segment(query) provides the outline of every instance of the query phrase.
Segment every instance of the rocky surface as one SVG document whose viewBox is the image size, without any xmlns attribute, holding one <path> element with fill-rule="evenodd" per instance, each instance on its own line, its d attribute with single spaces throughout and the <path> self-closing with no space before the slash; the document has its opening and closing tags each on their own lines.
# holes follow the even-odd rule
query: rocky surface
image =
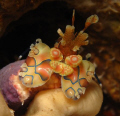
<svg viewBox="0 0 120 116">
<path fill-rule="evenodd" d="M 34 10 L 36 8 L 42 3 L 48 0 L 12 0 L 14 1 L 6 0 L 1 0 L 0 3 L 0 35 L 1 37 L 4 32 L 6 28 L 9 24 L 10 23 L 13 21 L 17 20 L 18 19 L 25 13 L 31 10 Z"/>
<path fill-rule="evenodd" d="M 0 92 L 0 115 L 3 116 L 14 116 L 14 111 L 12 109 L 8 109 L 10 108 L 8 107 L 2 94 L 1 95 L 1 90 Z"/>
</svg>

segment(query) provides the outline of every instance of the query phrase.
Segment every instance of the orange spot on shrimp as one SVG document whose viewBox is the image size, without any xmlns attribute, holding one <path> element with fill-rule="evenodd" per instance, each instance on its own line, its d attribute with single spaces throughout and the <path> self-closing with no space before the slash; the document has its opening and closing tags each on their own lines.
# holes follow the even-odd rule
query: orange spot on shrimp
<svg viewBox="0 0 120 116">
<path fill-rule="evenodd" d="M 35 66 L 35 61 L 33 57 L 29 57 L 29 55 L 25 61 L 28 67 L 29 66 Z"/>
<path fill-rule="evenodd" d="M 65 63 L 71 66 L 72 67 L 77 67 L 82 61 L 82 57 L 79 55 L 71 55 L 67 57 L 66 56 Z"/>
<path fill-rule="evenodd" d="M 73 71 L 74 69 L 73 73 L 67 76 L 65 76 L 66 80 L 69 80 L 73 82 L 71 83 L 74 83 L 78 81 L 78 76 L 79 78 L 78 71 L 79 71 L 78 68 L 74 68 Z"/>
<path fill-rule="evenodd" d="M 81 87 L 87 87 L 89 83 L 88 82 L 85 78 L 81 79 L 80 78 L 80 83 Z"/>
<path fill-rule="evenodd" d="M 51 48 L 50 52 L 50 56 L 51 60 L 61 61 L 63 58 L 63 56 L 59 49 L 55 48 Z"/>
</svg>

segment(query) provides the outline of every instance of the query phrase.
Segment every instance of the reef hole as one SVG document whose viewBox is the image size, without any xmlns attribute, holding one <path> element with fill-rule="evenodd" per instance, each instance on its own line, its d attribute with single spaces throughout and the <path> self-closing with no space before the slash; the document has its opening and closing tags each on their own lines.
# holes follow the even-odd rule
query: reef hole
<svg viewBox="0 0 120 116">
<path fill-rule="evenodd" d="M 0 67 L 1 68 L 11 62 L 13 62 L 17 60 L 18 56 L 26 50 L 30 45 L 32 43 L 38 38 L 41 38 L 43 42 L 47 44 L 52 48 L 55 42 L 58 38 L 59 36 L 57 33 L 57 29 L 60 28 L 64 31 L 66 26 L 66 25 L 71 24 L 72 13 L 73 7 L 68 7 L 68 5 L 66 2 L 58 1 L 54 1 L 52 2 L 45 2 L 41 4 L 40 5 L 37 9 L 30 11 L 24 14 L 17 20 L 10 23 L 7 27 L 5 32 L 1 38 L 0 41 L 0 58 L 1 62 Z M 75 18 L 76 16 L 75 24 L 76 30 L 80 31 L 84 26 L 85 19 L 84 21 L 82 17 L 76 11 Z M 27 54 L 26 55 L 22 58 L 26 58 Z M 79 22 L 78 24 L 76 23 Z"/>
</svg>

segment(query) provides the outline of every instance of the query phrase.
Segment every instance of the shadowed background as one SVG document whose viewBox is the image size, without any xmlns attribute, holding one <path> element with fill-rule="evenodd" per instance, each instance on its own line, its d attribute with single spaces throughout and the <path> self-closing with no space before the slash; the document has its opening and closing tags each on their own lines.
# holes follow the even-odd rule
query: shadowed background
<svg viewBox="0 0 120 116">
<path fill-rule="evenodd" d="M 97 14 L 99 17 L 99 22 L 96 24 L 90 26 L 86 31 L 89 35 L 90 42 L 88 46 L 83 46 L 82 51 L 83 49 L 82 55 L 84 56 L 88 53 L 92 53 L 92 57 L 91 61 L 96 65 L 96 72 L 98 76 L 102 82 L 103 86 L 104 98 L 103 106 L 98 116 L 116 116 L 120 115 L 120 109 L 119 111 L 120 103 L 120 70 L 119 72 L 120 66 L 120 35 L 119 37 L 120 29 L 120 1 L 118 0 L 114 1 L 110 0 L 103 0 L 99 2 L 96 0 L 73 0 L 71 1 L 63 0 L 17 0 L 9 1 L 11 0 L 1 0 L 0 3 L 0 62 L 0 68 L 1 68 L 10 63 L 16 61 L 19 55 L 27 49 L 30 45 L 32 43 L 37 39 L 35 38 L 41 38 L 43 42 L 47 44 L 51 47 L 53 46 L 55 42 L 58 38 L 57 29 L 61 28 L 64 32 L 66 25 L 71 24 L 72 12 L 74 8 L 76 10 L 75 17 L 75 24 L 76 32 L 78 32 L 84 28 L 84 24 L 86 20 L 86 18 L 93 14 Z M 22 58 L 26 58 L 27 54 L 26 55 Z"/>
</svg>

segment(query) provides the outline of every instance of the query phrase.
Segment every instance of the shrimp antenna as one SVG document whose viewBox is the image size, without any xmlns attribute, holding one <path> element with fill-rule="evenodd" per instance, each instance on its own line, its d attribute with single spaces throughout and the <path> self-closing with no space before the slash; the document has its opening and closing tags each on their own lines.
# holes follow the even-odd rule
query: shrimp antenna
<svg viewBox="0 0 120 116">
<path fill-rule="evenodd" d="M 29 48 L 25 50 L 18 58 L 18 60 L 22 59 L 22 58 L 30 49 Z"/>
<path fill-rule="evenodd" d="M 75 16 L 75 9 L 73 9 L 72 21 L 72 26 L 74 26 Z"/>
<path fill-rule="evenodd" d="M 18 58 L 18 60 L 21 60 L 24 55 L 28 52 L 29 52 L 30 48 L 27 48 Z M 37 42 L 32 43 L 35 44 Z"/>
<path fill-rule="evenodd" d="M 102 86 L 102 84 L 98 77 L 96 73 L 94 75 L 98 82 L 100 86 L 101 88 Z"/>
</svg>

